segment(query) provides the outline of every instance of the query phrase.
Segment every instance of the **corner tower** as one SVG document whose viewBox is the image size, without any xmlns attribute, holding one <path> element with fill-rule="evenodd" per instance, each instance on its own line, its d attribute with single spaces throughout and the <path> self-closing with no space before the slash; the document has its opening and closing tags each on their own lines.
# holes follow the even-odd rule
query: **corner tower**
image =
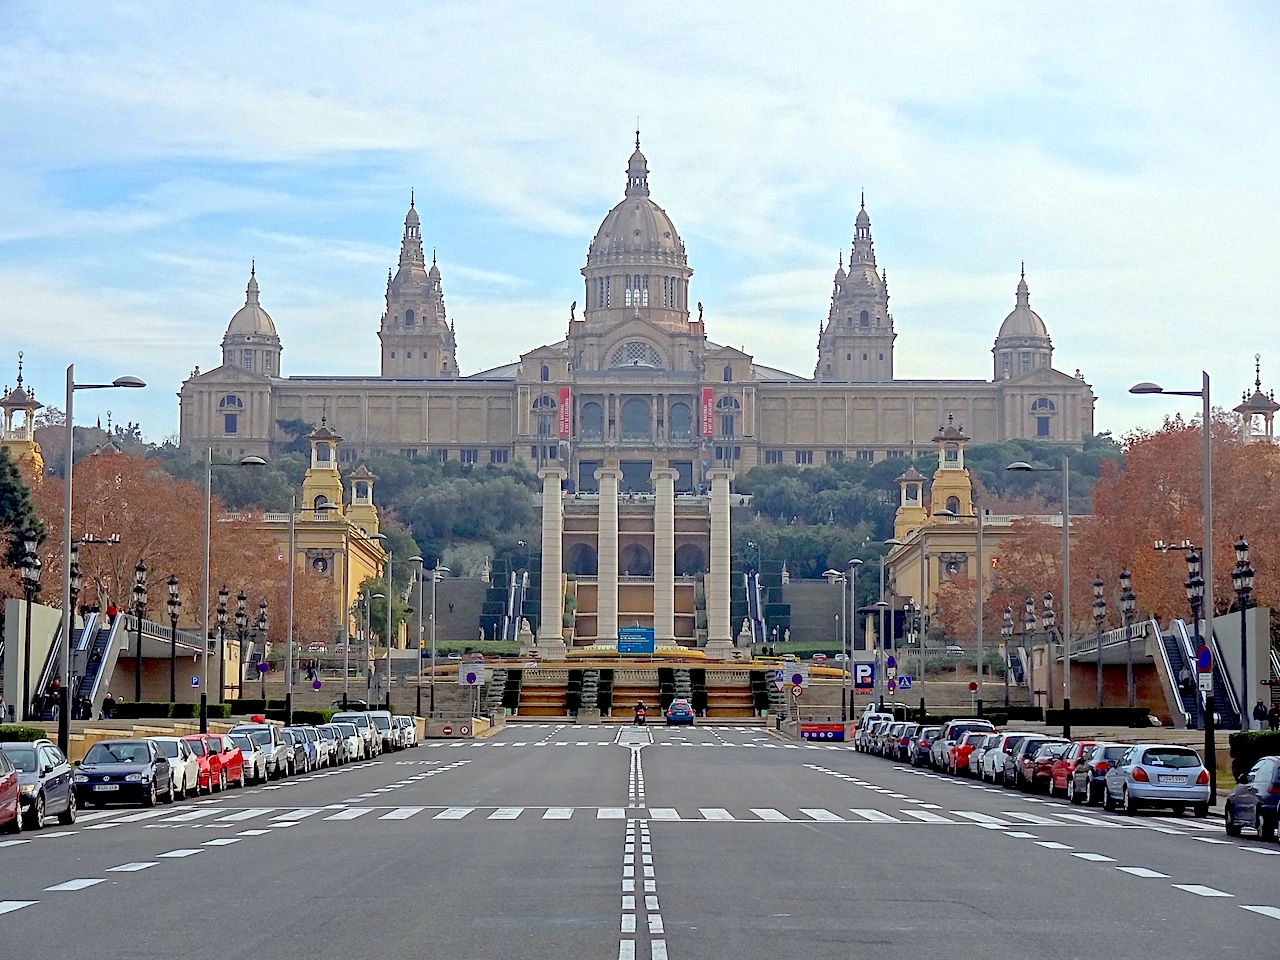
<svg viewBox="0 0 1280 960">
<path fill-rule="evenodd" d="M 430 269 L 426 265 L 422 241 L 420 220 L 411 192 L 411 203 L 405 220 L 398 268 L 393 277 L 389 271 L 386 295 L 386 309 L 381 319 L 381 377 L 390 378 L 431 379 L 458 377 L 455 332 L 447 321 L 442 289 L 441 274 L 434 255 Z"/>
<path fill-rule="evenodd" d="M 325 503 L 337 505 L 340 513 L 343 504 L 344 490 L 338 463 L 338 446 L 342 438 L 327 427 L 327 417 L 322 416 L 321 425 L 308 437 L 311 447 L 311 464 L 304 476 L 300 508 L 305 511 L 316 511 Z M 330 519 L 317 514 L 317 519 Z"/>
<path fill-rule="evenodd" d="M 935 514 L 944 509 L 950 511 L 955 517 L 973 519 L 974 513 L 972 479 L 964 464 L 964 445 L 969 439 L 963 432 L 963 427 L 956 427 L 953 416 L 949 416 L 947 423 L 939 428 L 939 434 L 933 439 L 939 448 L 939 461 L 930 489 L 930 510 Z"/>
<path fill-rule="evenodd" d="M 820 381 L 867 383 L 889 382 L 893 380 L 893 347 L 896 336 L 888 306 L 887 273 L 878 273 L 869 217 L 863 196 L 861 207 L 855 221 L 855 230 L 847 273 L 842 266 L 836 272 L 829 315 L 819 339 L 819 355 L 814 378 Z"/>
<path fill-rule="evenodd" d="M 12 460 L 19 465 L 29 482 L 39 482 L 43 476 L 44 463 L 40 447 L 34 436 L 34 419 L 36 412 L 43 406 L 23 384 L 23 355 L 20 351 L 16 386 L 12 390 L 6 389 L 0 400 L 0 410 L 3 416 L 3 429 L 0 435 L 0 447 L 8 451 Z"/>
</svg>

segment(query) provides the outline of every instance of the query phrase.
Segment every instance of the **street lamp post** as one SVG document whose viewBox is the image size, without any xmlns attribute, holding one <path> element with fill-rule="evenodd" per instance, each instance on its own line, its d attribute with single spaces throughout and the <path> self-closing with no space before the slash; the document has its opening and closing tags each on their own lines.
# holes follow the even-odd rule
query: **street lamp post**
<svg viewBox="0 0 1280 960">
<path fill-rule="evenodd" d="M 392 676 L 391 665 L 392 634 L 393 628 L 393 563 L 391 546 L 388 541 L 386 545 L 387 559 L 386 569 L 387 585 L 387 610 L 385 643 L 384 643 L 387 662 L 386 667 L 386 677 L 385 708 L 389 711 L 391 707 L 391 680 Z"/>
<path fill-rule="evenodd" d="M 81 568 L 79 562 L 79 542 L 72 542 L 69 548 L 71 552 L 71 561 L 69 567 L 70 580 L 69 585 L 69 594 L 72 611 L 76 607 L 83 580 Z M 72 710 L 78 712 L 75 701 L 68 703 Z M 68 693 L 68 698 L 73 697 L 76 691 L 72 690 Z M 71 684 L 72 677 L 68 676 L 68 685 L 73 686 L 77 684 Z M 91 719 L 90 716 L 83 719 Z"/>
<path fill-rule="evenodd" d="M 171 627 L 170 686 L 170 703 L 176 703 L 176 662 L 177 624 L 181 611 L 182 604 L 179 595 L 179 582 L 175 575 L 171 575 L 167 583 L 169 595 L 167 604 Z"/>
<path fill-rule="evenodd" d="M 879 589 L 880 593 L 878 605 L 880 611 L 879 618 L 879 625 L 878 648 L 876 657 L 875 676 L 879 693 L 878 702 L 882 709 L 883 705 L 885 687 L 883 678 L 885 657 L 885 612 L 889 605 L 885 599 L 886 587 L 886 560 L 891 549 L 896 546 L 902 545 L 902 541 L 895 538 L 889 538 L 882 542 L 889 549 L 880 555 L 880 580 Z"/>
<path fill-rule="evenodd" d="M 1006 709 L 1010 706 L 1009 673 L 1011 662 L 1011 645 L 1013 630 L 1012 608 L 1006 604 L 1003 613 L 1003 619 L 1001 627 L 1001 633 L 1004 649 L 1004 702 Z"/>
<path fill-rule="evenodd" d="M 849 599 L 846 626 L 847 642 L 845 650 L 844 681 L 847 688 L 848 718 L 852 719 L 854 711 L 854 700 L 852 660 L 856 631 L 857 603 L 856 592 L 858 567 L 864 563 L 860 558 L 851 558 L 848 562 Z M 846 697 L 842 693 L 842 702 Z"/>
<path fill-rule="evenodd" d="M 147 571 L 145 563 L 140 559 L 135 567 L 135 581 L 132 591 L 132 596 L 137 628 L 135 659 L 135 702 L 142 702 L 143 657 L 142 647 L 143 635 L 143 620 L 145 616 L 148 599 L 146 583 Z"/>
<path fill-rule="evenodd" d="M 34 596 L 38 590 L 42 564 L 36 552 L 40 538 L 34 529 L 27 529 L 22 535 L 24 552 L 21 561 L 21 573 L 25 604 L 22 704 L 18 713 L 23 720 L 33 719 L 31 715 L 32 691 L 31 692 L 32 611 Z"/>
<path fill-rule="evenodd" d="M 1053 677 L 1052 668 L 1053 660 L 1054 630 L 1056 623 L 1056 612 L 1054 608 L 1054 599 L 1052 593 L 1046 592 L 1042 598 L 1041 624 L 1046 636 L 1046 641 L 1048 653 L 1047 663 L 1048 667 L 1046 685 L 1048 707 L 1052 708 L 1052 699 Z"/>
<path fill-rule="evenodd" d="M 239 649 L 238 661 L 239 665 L 239 678 L 237 684 L 237 698 L 243 698 L 243 676 L 244 668 L 243 663 L 239 658 L 243 653 L 246 636 L 248 619 L 247 612 L 247 597 L 242 589 L 237 595 L 237 608 L 235 619 Z M 225 654 L 220 661 L 220 687 L 225 691 Z"/>
<path fill-rule="evenodd" d="M 1093 584 L 1094 598 L 1092 606 L 1095 625 L 1096 655 L 1096 696 L 1098 708 L 1102 708 L 1104 695 L 1103 686 L 1103 640 L 1102 629 L 1106 614 L 1107 605 L 1104 595 L 1105 584 L 1100 577 L 1094 580 Z"/>
<path fill-rule="evenodd" d="M 67 366 L 66 379 L 64 433 L 64 456 L 63 545 L 72 543 L 72 507 L 74 452 L 74 395 L 77 390 L 120 388 L 140 388 L 146 386 L 142 380 L 131 376 L 117 378 L 112 383 L 90 384 L 77 384 L 74 379 L 74 364 Z M 71 579 L 70 570 L 71 554 L 69 549 L 63 549 L 62 635 L 64 639 L 62 650 L 62 672 L 65 679 L 70 677 L 70 641 L 72 629 L 72 603 L 70 595 Z M 64 683 L 60 697 L 60 708 L 58 726 L 58 747 L 65 756 L 69 750 L 70 722 L 67 706 L 68 690 Z M 138 687 L 140 700 L 140 673 L 139 669 Z"/>
<path fill-rule="evenodd" d="M 216 611 L 217 633 L 217 648 L 219 655 L 219 677 L 220 683 L 217 702 L 221 703 L 225 694 L 221 668 L 224 658 L 224 648 L 225 630 L 228 618 L 227 602 L 230 592 L 225 585 L 219 591 L 219 603 Z M 205 647 L 205 654 L 203 658 L 203 671 L 200 710 L 200 733 L 208 733 L 208 704 L 207 700 L 208 674 L 208 637 L 203 640 Z"/>
<path fill-rule="evenodd" d="M 841 607 L 842 613 L 848 609 L 848 580 L 842 572 L 834 569 L 825 570 L 822 576 L 832 584 L 840 583 L 841 587 Z M 841 712 L 842 722 L 847 721 L 850 702 L 848 698 L 848 692 L 842 678 L 841 691 Z M 845 635 L 847 631 L 848 620 L 846 622 L 846 630 L 841 629 L 842 614 L 836 614 L 835 619 L 836 638 L 841 641 L 843 653 L 845 646 Z"/>
<path fill-rule="evenodd" d="M 1210 805 L 1216 803 L 1216 760 L 1214 692 L 1211 682 L 1205 684 L 1204 673 L 1211 673 L 1212 665 L 1209 671 L 1199 671 L 1197 675 L 1198 685 L 1203 684 L 1204 704 L 1203 710 L 1205 742 L 1204 749 L 1204 759 L 1208 773 L 1210 790 Z M 1202 574 L 1201 556 L 1193 548 L 1186 557 L 1189 576 L 1185 584 L 1186 593 L 1191 606 L 1193 615 L 1195 643 L 1198 657 L 1202 645 L 1201 622 L 1202 612 L 1205 608 L 1206 582 Z"/>
<path fill-rule="evenodd" d="M 424 632 L 424 613 L 422 601 L 422 583 L 425 561 L 421 556 L 415 556 L 408 559 L 414 568 L 414 579 L 417 588 L 416 603 L 416 610 L 418 622 L 418 631 L 412 647 L 415 652 L 416 673 L 415 708 L 415 716 L 421 715 L 421 684 L 423 636 Z M 410 639 L 407 631 L 406 642 L 406 647 L 410 647 Z M 413 618 L 409 617 L 409 623 L 411 626 Z"/>
<path fill-rule="evenodd" d="M 1241 695 L 1240 700 L 1242 730 L 1251 730 L 1250 702 L 1252 698 L 1248 684 L 1247 628 L 1247 612 L 1253 587 L 1254 571 L 1249 561 L 1249 544 L 1240 536 L 1235 543 L 1236 563 L 1231 575 L 1234 589 L 1237 594 L 1238 602 L 1237 606 L 1241 619 L 1240 644 L 1241 670 Z"/>
<path fill-rule="evenodd" d="M 260 603 L 258 608 L 259 612 L 256 624 L 259 635 L 259 641 L 261 645 L 260 663 L 266 663 L 265 652 L 269 625 L 267 600 L 263 599 Z M 264 702 L 264 712 L 266 705 L 266 695 L 265 691 L 266 671 L 259 669 L 261 695 Z"/>
<path fill-rule="evenodd" d="M 1136 604 L 1136 597 L 1132 589 L 1132 575 L 1126 567 L 1121 573 L 1119 578 L 1121 587 L 1120 602 L 1125 636 L 1126 654 L 1126 681 L 1127 707 L 1133 709 L 1136 701 L 1133 667 L 1132 636 L 1133 616 Z"/>
<path fill-rule="evenodd" d="M 433 718 L 435 713 L 435 687 L 436 649 L 436 607 L 437 585 L 443 573 L 451 572 L 449 568 L 440 564 L 437 559 L 437 564 L 432 573 L 431 622 L 430 640 L 431 644 L 431 668 L 429 713 Z"/>
<path fill-rule="evenodd" d="M 1024 635 L 1027 647 L 1030 672 L 1032 705 L 1035 706 L 1034 663 L 1034 640 L 1037 622 L 1034 597 L 1027 596 L 1024 601 Z"/>
</svg>

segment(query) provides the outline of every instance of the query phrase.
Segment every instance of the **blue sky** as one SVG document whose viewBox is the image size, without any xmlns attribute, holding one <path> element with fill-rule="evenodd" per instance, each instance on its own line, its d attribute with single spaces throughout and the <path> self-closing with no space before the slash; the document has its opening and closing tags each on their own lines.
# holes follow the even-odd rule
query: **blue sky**
<svg viewBox="0 0 1280 960">
<path fill-rule="evenodd" d="M 1261 352 L 1266 385 L 1280 385 L 1276 314 L 1280 300 L 1280 191 L 1274 159 L 1280 142 L 1277 7 L 1265 4 L 804 3 L 456 3 L 88 4 L 0 1 L 0 382 L 11 382 L 19 349 L 41 400 L 59 405 L 66 363 L 84 380 L 138 374 L 148 390 L 81 395 L 77 419 L 139 420 L 152 440 L 177 432 L 176 390 L 194 366 L 215 367 L 226 322 L 241 304 L 251 258 L 284 344 L 286 374 L 374 374 L 386 268 L 394 263 L 410 188 L 416 191 L 426 245 L 437 247 L 464 373 L 478 371 L 562 336 L 589 239 L 620 194 L 638 114 L 656 200 L 670 212 L 686 243 L 712 340 L 745 347 L 759 362 L 809 375 L 838 253 L 848 249 L 860 191 L 865 190 L 880 262 L 890 273 L 898 377 L 990 378 L 992 338 L 1013 303 L 1019 263 L 1026 260 L 1033 305 L 1050 326 L 1058 369 L 1083 372 L 1098 393 L 1097 427 L 1121 434 L 1195 403 L 1126 395 L 1138 379 L 1191 388 L 1208 368 L 1218 403 L 1233 406 Z"/>
</svg>

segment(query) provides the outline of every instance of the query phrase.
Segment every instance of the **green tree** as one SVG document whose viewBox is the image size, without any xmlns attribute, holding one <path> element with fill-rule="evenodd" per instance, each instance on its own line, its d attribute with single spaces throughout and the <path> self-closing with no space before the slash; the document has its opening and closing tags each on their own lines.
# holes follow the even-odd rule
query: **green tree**
<svg viewBox="0 0 1280 960">
<path fill-rule="evenodd" d="M 43 539 L 43 525 L 36 514 L 31 501 L 30 492 L 17 465 L 10 456 L 7 449 L 0 448 L 0 536 L 5 537 L 5 564 L 17 569 L 24 554 L 23 533 L 32 528 Z"/>
</svg>

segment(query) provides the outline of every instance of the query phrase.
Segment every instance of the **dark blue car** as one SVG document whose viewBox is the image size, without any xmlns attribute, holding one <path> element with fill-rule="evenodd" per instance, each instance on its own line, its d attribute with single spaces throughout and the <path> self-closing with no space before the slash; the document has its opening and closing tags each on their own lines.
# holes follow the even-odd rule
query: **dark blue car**
<svg viewBox="0 0 1280 960">
<path fill-rule="evenodd" d="M 75 823 L 77 812 L 76 799 L 72 784 L 72 767 L 55 745 L 46 738 L 28 742 L 7 742 L 0 745 L 18 771 L 21 788 L 21 805 L 26 827 L 35 830 L 42 830 L 48 816 L 56 814 L 61 823 L 68 825 Z"/>
<path fill-rule="evenodd" d="M 685 724 L 694 725 L 694 712 L 690 701 L 682 698 L 677 698 L 672 701 L 666 712 L 665 720 L 667 725 Z"/>
<path fill-rule="evenodd" d="M 99 741 L 92 746 L 77 766 L 74 776 L 75 792 L 80 805 L 102 806 L 109 802 L 141 802 L 147 806 L 155 806 L 158 801 L 173 803 L 174 796 L 172 772 L 168 761 L 153 741 L 139 739 Z"/>
<path fill-rule="evenodd" d="M 1260 839 L 1267 841 L 1276 839 L 1280 807 L 1280 757 L 1268 756 L 1259 760 L 1250 771 L 1240 777 L 1237 785 L 1224 800 L 1224 816 L 1226 833 L 1230 836 L 1239 836 L 1244 827 L 1249 827 L 1256 831 Z"/>
</svg>

